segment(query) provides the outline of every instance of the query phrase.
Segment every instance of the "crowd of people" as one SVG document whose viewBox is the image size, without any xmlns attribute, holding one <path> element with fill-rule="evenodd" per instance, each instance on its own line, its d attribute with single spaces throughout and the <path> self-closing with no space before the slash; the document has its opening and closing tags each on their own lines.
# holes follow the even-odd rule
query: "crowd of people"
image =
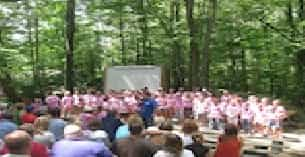
<svg viewBox="0 0 305 157">
<path fill-rule="evenodd" d="M 198 157 L 211 156 L 220 157 L 231 153 L 233 157 L 238 157 L 242 146 L 242 140 L 237 136 L 240 130 L 247 134 L 258 133 L 265 136 L 280 137 L 282 130 L 282 122 L 287 116 L 287 112 L 279 99 L 272 100 L 266 97 L 262 98 L 252 95 L 245 99 L 238 95 L 223 91 L 221 95 L 217 96 L 206 90 L 197 91 L 171 90 L 166 92 L 161 89 L 154 91 L 145 88 L 137 91 L 124 90 L 120 91 L 111 91 L 106 94 L 90 89 L 83 93 L 76 90 L 72 94 L 68 91 L 58 94 L 50 92 L 44 99 L 38 98 L 20 104 L 8 106 L 0 106 L 0 153 L 6 157 L 20 156 L 45 157 L 109 157 L 113 156 L 124 157 Z M 213 154 L 207 146 L 203 145 L 204 138 L 198 127 L 204 127 L 217 130 L 223 130 L 223 134 L 219 138 L 216 149 Z M 183 126 L 181 130 L 174 130 L 174 124 Z"/>
</svg>

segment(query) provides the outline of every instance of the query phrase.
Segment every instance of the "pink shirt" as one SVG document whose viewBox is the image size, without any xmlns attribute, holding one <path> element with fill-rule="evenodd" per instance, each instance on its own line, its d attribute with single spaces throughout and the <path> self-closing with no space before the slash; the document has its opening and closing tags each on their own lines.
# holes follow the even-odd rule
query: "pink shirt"
<svg viewBox="0 0 305 157">
<path fill-rule="evenodd" d="M 187 99 L 186 97 L 182 99 L 183 107 L 186 108 L 192 108 L 193 106 L 193 104 L 192 99 L 188 98 Z"/>
<path fill-rule="evenodd" d="M 215 104 L 211 104 L 210 108 L 209 109 L 208 118 L 222 118 L 222 115 L 221 110 L 218 105 L 217 107 Z"/>
<path fill-rule="evenodd" d="M 56 108 L 60 106 L 60 99 L 55 95 L 51 95 L 46 98 L 46 102 L 49 108 Z"/>
<path fill-rule="evenodd" d="M 238 117 L 238 116 L 240 113 L 240 106 L 236 105 L 229 105 L 228 107 L 227 105 L 226 111 L 226 115 L 229 117 L 234 118 Z"/>
<path fill-rule="evenodd" d="M 34 106 L 34 113 L 38 112 L 40 110 L 40 106 L 42 106 L 42 103 L 38 102 L 34 102 L 35 103 L 32 103 L 33 108 Z"/>
<path fill-rule="evenodd" d="M 101 94 L 100 96 L 96 96 L 96 105 L 99 106 L 103 106 L 104 100 L 104 98 Z"/>
<path fill-rule="evenodd" d="M 97 104 L 97 97 L 94 95 L 90 95 L 89 100 L 89 105 L 95 107 L 99 106 Z"/>
<path fill-rule="evenodd" d="M 61 102 L 63 108 L 64 107 L 69 107 L 67 108 L 72 107 L 73 103 L 73 97 L 69 96 L 66 96 L 62 98 L 62 104 Z"/>
<path fill-rule="evenodd" d="M 156 100 L 158 104 L 158 108 L 161 109 L 165 109 L 169 107 L 169 105 L 168 107 L 166 102 L 167 102 L 166 98 L 160 97 L 159 96 Z"/>
<path fill-rule="evenodd" d="M 241 115 L 241 119 L 246 119 L 250 120 L 253 119 L 254 114 L 253 113 L 249 108 L 250 107 L 244 107 L 242 110 Z"/>
<path fill-rule="evenodd" d="M 166 98 L 166 101 L 167 107 L 176 107 L 176 99 L 175 95 L 171 94 L 168 94 Z"/>
<path fill-rule="evenodd" d="M 85 105 L 89 105 L 90 103 L 90 99 L 92 95 L 90 94 L 86 94 L 82 96 L 82 97 L 84 101 Z"/>
</svg>

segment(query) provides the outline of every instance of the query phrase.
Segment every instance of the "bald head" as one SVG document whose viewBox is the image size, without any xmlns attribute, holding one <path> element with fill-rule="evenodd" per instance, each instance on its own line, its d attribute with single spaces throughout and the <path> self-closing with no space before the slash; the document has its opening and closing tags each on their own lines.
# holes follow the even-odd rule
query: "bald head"
<svg viewBox="0 0 305 157">
<path fill-rule="evenodd" d="M 30 135 L 26 132 L 21 130 L 17 130 L 11 133 L 6 135 L 4 139 L 5 144 L 9 150 L 10 153 L 13 154 L 29 154 L 30 150 L 31 143 L 31 139 Z"/>
</svg>

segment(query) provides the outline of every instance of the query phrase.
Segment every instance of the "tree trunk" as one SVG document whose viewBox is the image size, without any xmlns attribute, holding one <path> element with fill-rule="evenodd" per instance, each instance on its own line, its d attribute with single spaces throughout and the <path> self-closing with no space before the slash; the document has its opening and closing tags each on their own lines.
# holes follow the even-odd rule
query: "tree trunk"
<svg viewBox="0 0 305 157">
<path fill-rule="evenodd" d="M 177 35 L 175 32 L 175 49 L 176 55 L 177 73 L 175 77 L 177 77 L 177 87 L 184 87 L 184 80 L 185 76 L 184 67 L 184 61 L 183 52 L 181 51 L 181 47 L 178 37 L 177 39 Z M 180 23 L 180 0 L 176 0 L 175 7 L 175 20 L 176 24 L 179 23 Z M 178 26 L 176 25 L 175 25 L 176 27 Z"/>
<path fill-rule="evenodd" d="M 140 47 L 139 39 L 140 38 L 136 37 L 136 64 L 139 65 L 141 64 L 141 60 Z"/>
<path fill-rule="evenodd" d="M 123 7 L 121 2 L 120 5 L 120 18 L 119 16 L 120 20 L 119 18 L 120 22 L 119 20 L 120 29 L 120 33 L 121 47 L 122 61 L 123 65 L 127 65 L 127 59 L 125 49 L 125 43 L 123 31 L 124 28 L 122 27 L 124 26 L 123 23 L 122 15 Z"/>
<path fill-rule="evenodd" d="M 142 26 L 140 26 L 142 34 L 142 64 L 147 64 L 148 59 L 147 50 L 146 52 L 147 47 L 146 43 L 147 45 L 148 32 L 147 19 L 147 15 L 145 9 L 146 9 L 145 6 L 145 0 L 141 0 L 139 1 L 140 3 L 140 13 L 142 17 L 140 19 L 140 25 Z"/>
<path fill-rule="evenodd" d="M 205 39 L 203 45 L 204 45 L 203 52 L 203 77 L 203 81 L 205 88 L 209 89 L 209 78 L 210 56 L 210 46 L 212 42 L 211 36 L 214 30 L 214 28 L 216 17 L 217 4 L 217 0 L 210 0 L 209 2 L 209 6 L 210 6 L 207 12 L 208 14 L 207 24 L 206 31 L 204 38 Z"/>
<path fill-rule="evenodd" d="M 68 0 L 67 3 L 66 22 L 66 63 L 66 83 L 65 81 L 66 89 L 69 90 L 72 94 L 73 90 L 73 84 L 74 86 L 73 79 L 73 56 L 74 44 L 73 46 L 74 41 L 75 23 L 75 0 Z"/>
<path fill-rule="evenodd" d="M 34 47 L 34 43 L 32 38 L 33 34 L 32 29 L 33 25 L 32 27 L 32 14 L 31 7 L 28 0 L 27 2 L 26 0 L 26 5 L 28 12 L 27 22 L 28 32 L 29 33 L 28 36 L 28 43 L 30 50 L 31 59 L 32 69 L 33 85 L 34 89 L 36 85 L 36 71 L 35 60 Z"/>
<path fill-rule="evenodd" d="M 304 0 L 299 0 L 299 10 L 298 15 L 299 13 L 299 18 L 302 20 L 300 21 L 304 20 L 305 16 L 304 4 Z"/>
<path fill-rule="evenodd" d="M 241 57 L 242 71 L 242 81 L 241 86 L 242 84 L 242 89 L 244 92 L 248 92 L 248 82 L 247 69 L 246 54 L 244 49 L 242 49 L 241 51 L 241 55 L 242 59 Z"/>
<path fill-rule="evenodd" d="M 38 16 L 36 16 L 35 21 L 35 79 L 34 79 L 37 85 L 39 94 L 40 95 L 44 94 L 42 92 L 40 76 L 40 72 L 39 55 L 39 20 Z"/>
<path fill-rule="evenodd" d="M 148 64 L 153 65 L 154 63 L 154 56 L 152 52 L 152 42 L 153 41 L 149 40 L 148 47 L 148 52 L 149 60 Z"/>
<path fill-rule="evenodd" d="M 196 40 L 196 31 L 197 33 L 194 17 L 193 19 L 194 5 L 194 0 L 185 0 L 186 4 L 186 11 L 187 21 L 189 29 L 190 45 L 190 55 L 189 74 L 189 89 L 191 89 L 196 86 L 199 85 L 198 72 L 199 66 L 199 59 L 198 46 Z"/>
<path fill-rule="evenodd" d="M 176 88 L 177 86 L 177 78 L 178 80 L 177 73 L 177 68 L 176 55 L 177 55 L 175 47 L 176 46 L 175 43 L 176 38 L 175 37 L 176 35 L 174 31 L 176 29 L 175 26 L 175 0 L 171 0 L 169 8 L 170 10 L 170 15 L 169 19 L 170 23 L 169 32 L 170 34 L 170 38 L 173 39 L 171 45 L 171 52 L 169 66 L 171 67 L 170 69 L 170 73 L 172 80 L 170 82 L 170 86 Z"/>
</svg>

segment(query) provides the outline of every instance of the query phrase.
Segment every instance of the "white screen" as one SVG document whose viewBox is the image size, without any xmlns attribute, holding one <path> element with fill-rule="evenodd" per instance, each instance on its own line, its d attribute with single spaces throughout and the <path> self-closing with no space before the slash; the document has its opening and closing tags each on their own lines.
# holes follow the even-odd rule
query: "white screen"
<svg viewBox="0 0 305 157">
<path fill-rule="evenodd" d="M 146 85 L 150 90 L 157 90 L 161 85 L 161 68 L 157 66 L 113 66 L 115 67 L 110 67 L 106 69 L 105 82 L 105 92 L 107 92 L 110 90 L 120 90 L 124 89 L 135 90 L 143 89 Z"/>
</svg>

